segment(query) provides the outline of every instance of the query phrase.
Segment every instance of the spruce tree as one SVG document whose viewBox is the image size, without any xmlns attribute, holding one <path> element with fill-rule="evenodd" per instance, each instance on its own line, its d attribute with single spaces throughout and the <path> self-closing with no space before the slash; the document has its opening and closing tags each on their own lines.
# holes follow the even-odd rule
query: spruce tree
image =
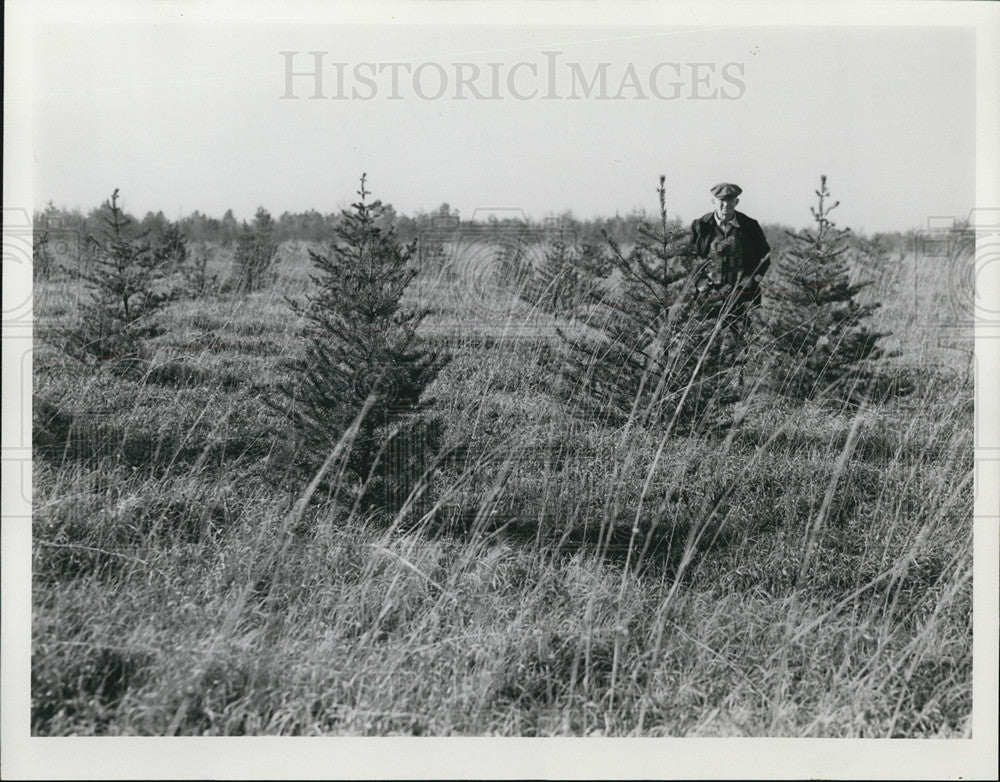
<svg viewBox="0 0 1000 782">
<path fill-rule="evenodd" d="M 371 394 L 376 399 L 362 423 L 346 465 L 370 503 L 385 502 L 387 497 L 398 497 L 398 483 L 413 459 L 425 458 L 432 443 L 419 439 L 421 395 L 447 362 L 447 355 L 421 346 L 415 332 L 428 310 L 406 308 L 400 303 L 405 290 L 417 272 L 415 261 L 416 242 L 404 247 L 397 238 L 395 228 L 381 225 L 382 202 L 371 201 L 362 175 L 358 201 L 345 211 L 327 253 L 309 252 L 316 272 L 311 277 L 314 287 L 305 304 L 288 302 L 296 314 L 304 319 L 304 353 L 286 364 L 294 380 L 281 388 L 286 410 L 297 433 L 301 468 L 313 472 L 332 449 Z M 383 440 L 395 431 L 395 460 L 380 456 Z M 408 452 L 399 454 L 399 443 L 413 443 Z"/>
<path fill-rule="evenodd" d="M 185 236 L 176 222 L 168 222 L 158 237 L 153 250 L 157 257 L 167 268 L 175 270 L 181 269 L 187 260 L 189 255 Z"/>
<path fill-rule="evenodd" d="M 218 281 L 217 276 L 208 272 L 209 251 L 207 246 L 203 244 L 196 248 L 195 252 L 189 256 L 189 261 L 182 266 L 182 272 L 185 282 L 185 286 L 189 295 L 194 298 L 200 298 L 217 287 Z"/>
<path fill-rule="evenodd" d="M 695 280 L 702 263 L 694 254 L 687 229 L 667 218 L 664 176 L 660 177 L 659 189 L 660 221 L 655 225 L 644 220 L 638 227 L 634 247 L 627 253 L 605 232 L 605 238 L 611 249 L 610 260 L 622 278 L 612 294 L 596 288 L 590 292 L 591 307 L 586 321 L 560 331 L 569 350 L 561 384 L 563 395 L 586 416 L 618 425 L 628 422 L 642 426 L 673 425 L 675 429 L 694 428 L 702 424 L 719 423 L 716 414 L 736 398 L 731 387 L 732 367 L 719 347 L 726 308 L 712 300 L 696 295 Z"/>
<path fill-rule="evenodd" d="M 550 244 L 546 251 L 543 262 L 534 272 L 531 284 L 523 288 L 523 296 L 546 312 L 557 314 L 572 312 L 579 303 L 580 283 L 580 274 L 576 265 L 573 251 L 561 235 Z"/>
<path fill-rule="evenodd" d="M 581 245 L 574 259 L 575 263 L 581 274 L 592 286 L 597 280 L 606 279 L 613 270 L 613 265 L 604 250 L 597 244 L 585 241 Z"/>
<path fill-rule="evenodd" d="M 250 293 L 263 287 L 268 280 L 268 274 L 277 256 L 277 245 L 275 241 L 275 229 L 273 219 L 266 209 L 258 207 L 252 224 L 243 223 L 238 238 L 234 257 L 235 271 L 235 290 L 240 293 Z"/>
<path fill-rule="evenodd" d="M 521 298 L 549 313 L 570 317 L 598 291 L 600 285 L 599 280 L 607 278 L 613 267 L 599 246 L 587 242 L 581 246 L 571 245 L 562 233 L 546 248 L 543 261 L 534 271 L 530 283 L 520 290 Z"/>
<path fill-rule="evenodd" d="M 132 366 L 144 357 L 143 341 L 157 332 L 151 316 L 165 303 L 165 297 L 154 289 L 164 275 L 163 260 L 153 252 L 144 234 L 133 235 L 131 230 L 132 220 L 118 205 L 118 188 L 102 208 L 103 235 L 99 238 L 92 235 L 87 238 L 93 262 L 79 272 L 79 276 L 89 289 L 89 300 L 81 303 L 78 323 L 58 333 L 69 353 L 81 359 L 88 357 L 99 362 L 112 362 L 115 367 L 122 369 Z"/>
<path fill-rule="evenodd" d="M 875 362 L 886 353 L 877 343 L 889 333 L 874 330 L 867 321 L 880 304 L 859 302 L 857 295 L 872 283 L 864 279 L 852 282 L 852 255 L 862 253 L 866 265 L 885 261 L 885 257 L 878 244 L 862 243 L 852 252 L 850 229 L 837 227 L 829 215 L 840 203 L 831 203 L 825 174 L 816 193 L 818 205 L 810 209 L 815 225 L 811 230 L 788 232 L 789 244 L 785 252 L 775 258 L 767 289 L 765 315 L 771 350 L 775 358 L 773 378 L 779 391 L 793 398 L 809 398 L 840 392 L 852 395 L 865 388 L 874 375 Z"/>
</svg>

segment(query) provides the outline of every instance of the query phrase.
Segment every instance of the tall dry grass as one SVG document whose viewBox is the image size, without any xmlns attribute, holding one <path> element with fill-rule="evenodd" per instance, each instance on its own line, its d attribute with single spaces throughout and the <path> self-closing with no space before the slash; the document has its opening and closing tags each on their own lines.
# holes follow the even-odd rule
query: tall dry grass
<svg viewBox="0 0 1000 782">
<path fill-rule="evenodd" d="M 105 378 L 43 347 L 35 363 L 32 724 L 35 735 L 175 734 L 940 736 L 969 736 L 971 707 L 972 378 L 968 363 L 920 322 L 924 312 L 950 302 L 949 271 L 901 259 L 898 276 L 875 290 L 914 384 L 913 394 L 857 408 L 791 404 L 764 391 L 763 377 L 750 370 L 744 380 L 751 389 L 728 431 L 702 437 L 589 422 L 550 394 L 557 320 L 524 302 L 496 273 L 490 248 L 474 247 L 414 281 L 408 294 L 435 311 L 421 327 L 428 339 L 447 340 L 456 357 L 431 389 L 432 411 L 445 425 L 447 453 L 424 476 L 401 509 L 363 515 L 336 489 L 305 502 L 305 488 L 283 480 L 280 423 L 261 397 L 280 381 L 278 359 L 299 348 L 283 297 L 304 291 L 309 266 L 304 247 L 284 247 L 273 287 L 253 294 L 177 301 L 164 312 L 154 363 L 142 379 Z M 73 293 L 61 282 L 36 285 L 36 312 L 42 319 L 68 317 Z M 335 476 L 349 433 L 327 466 Z"/>
</svg>

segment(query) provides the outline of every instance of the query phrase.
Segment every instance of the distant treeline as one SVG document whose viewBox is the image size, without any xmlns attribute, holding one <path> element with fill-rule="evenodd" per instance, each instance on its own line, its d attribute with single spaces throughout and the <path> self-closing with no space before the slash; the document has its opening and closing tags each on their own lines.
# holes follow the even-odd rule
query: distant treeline
<svg viewBox="0 0 1000 782">
<path fill-rule="evenodd" d="M 406 243 L 429 233 L 441 238 L 466 229 L 528 230 L 543 235 L 560 236 L 570 244 L 602 244 L 605 233 L 617 243 L 628 244 L 641 222 L 650 220 L 651 216 L 642 211 L 633 211 L 624 215 L 617 213 L 612 217 L 582 220 L 567 211 L 538 220 L 528 218 L 518 211 L 483 214 L 475 213 L 465 219 L 447 203 L 430 212 L 420 211 L 413 215 L 400 214 L 390 205 L 386 205 L 383 221 L 395 224 L 399 237 Z M 148 212 L 142 217 L 130 215 L 137 230 L 145 232 L 154 239 L 163 235 L 171 226 L 176 226 L 188 242 L 228 246 L 237 242 L 247 223 L 236 218 L 230 209 L 220 218 L 208 216 L 196 211 L 173 222 L 161 212 Z M 329 240 L 342 219 L 341 213 L 322 214 L 314 210 L 299 213 L 284 212 L 273 220 L 275 242 L 298 241 L 323 243 Z M 34 231 L 84 238 L 100 231 L 107 204 L 96 207 L 85 215 L 79 211 L 58 208 L 50 202 L 44 211 L 35 212 Z M 890 252 L 906 252 L 914 246 L 916 231 L 875 234 Z M 786 245 L 788 226 L 774 222 L 761 225 L 774 252 L 779 253 Z"/>
</svg>

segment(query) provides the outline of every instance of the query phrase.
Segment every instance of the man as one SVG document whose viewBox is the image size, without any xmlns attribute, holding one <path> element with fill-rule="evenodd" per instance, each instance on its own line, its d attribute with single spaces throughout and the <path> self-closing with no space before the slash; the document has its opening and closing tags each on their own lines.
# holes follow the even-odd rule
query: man
<svg viewBox="0 0 1000 782">
<path fill-rule="evenodd" d="M 732 311 L 734 315 L 746 316 L 751 308 L 758 306 L 761 300 L 760 281 L 770 265 L 770 249 L 759 223 L 736 209 L 742 189 L 734 184 L 722 183 L 712 188 L 714 210 L 693 222 L 691 243 L 696 254 L 707 261 L 701 269 L 697 283 L 699 292 L 724 299 L 732 293 L 734 298 Z"/>
</svg>

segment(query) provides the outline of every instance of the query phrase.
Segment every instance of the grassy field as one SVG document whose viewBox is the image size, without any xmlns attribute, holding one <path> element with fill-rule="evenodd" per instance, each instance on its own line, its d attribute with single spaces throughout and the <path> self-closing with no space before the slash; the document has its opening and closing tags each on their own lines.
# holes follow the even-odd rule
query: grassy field
<svg viewBox="0 0 1000 782">
<path fill-rule="evenodd" d="M 282 478 L 288 453 L 265 399 L 281 378 L 280 360 L 303 347 L 284 297 L 304 292 L 310 265 L 303 244 L 285 244 L 274 284 L 247 297 L 216 293 L 177 301 L 161 312 L 153 365 L 140 377 L 124 378 L 86 368 L 43 343 L 34 352 L 34 405 L 32 730 L 35 735 L 355 735 L 951 737 L 971 734 L 973 379 L 968 356 L 939 345 L 940 330 L 919 326 L 926 313 L 949 313 L 950 271 L 904 258 L 871 294 L 884 303 L 879 315 L 915 385 L 911 394 L 857 409 L 791 403 L 762 391 L 748 395 L 734 426 L 712 437 L 666 436 L 657 430 L 611 429 L 578 418 L 553 396 L 545 358 L 556 342 L 553 319 L 535 311 L 492 277 L 488 253 L 446 277 L 428 273 L 416 278 L 407 296 L 434 309 L 421 332 L 452 347 L 454 358 L 427 394 L 448 443 L 467 457 L 437 465 L 422 484 L 427 490 L 397 514 L 358 511 L 343 492 L 303 499 L 303 487 Z M 42 325 L 71 318 L 79 291 L 67 281 L 36 282 L 35 314 Z M 225 277 L 231 257 L 217 247 L 211 269 Z"/>
</svg>

